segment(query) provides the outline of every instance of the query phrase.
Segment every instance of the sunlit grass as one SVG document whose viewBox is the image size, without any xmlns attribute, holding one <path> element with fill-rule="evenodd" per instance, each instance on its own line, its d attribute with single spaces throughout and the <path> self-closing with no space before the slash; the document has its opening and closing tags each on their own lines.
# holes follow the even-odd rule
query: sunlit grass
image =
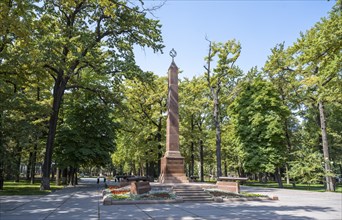
<svg viewBox="0 0 342 220">
<path fill-rule="evenodd" d="M 12 181 L 5 181 L 4 184 L 4 190 L 0 190 L 0 196 L 9 195 L 45 195 L 55 190 L 61 189 L 64 187 L 62 186 L 57 186 L 52 183 L 50 186 L 51 186 L 51 190 L 47 190 L 41 191 L 40 188 L 40 182 L 39 182 L 32 184 L 28 181 L 21 180 L 21 181 L 17 183 Z"/>
<path fill-rule="evenodd" d="M 323 184 L 310 184 L 312 185 L 304 184 L 296 184 L 296 188 L 295 186 L 294 188 L 292 184 L 288 184 L 284 183 L 283 184 L 284 189 L 301 190 L 313 191 L 320 192 L 325 192 L 325 188 Z M 259 187 L 274 188 L 279 188 L 277 183 L 275 182 L 262 183 L 256 182 L 248 182 L 243 185 Z M 341 193 L 342 193 L 342 184 L 340 183 L 339 183 L 336 188 L 336 191 L 334 192 Z"/>
</svg>

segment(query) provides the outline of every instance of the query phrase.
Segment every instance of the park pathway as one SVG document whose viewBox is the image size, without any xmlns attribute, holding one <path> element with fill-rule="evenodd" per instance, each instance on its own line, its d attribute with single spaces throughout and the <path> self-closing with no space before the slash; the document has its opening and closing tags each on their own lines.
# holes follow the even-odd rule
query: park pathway
<svg viewBox="0 0 342 220">
<path fill-rule="evenodd" d="M 64 219 L 64 220 L 71 219 L 99 219 L 100 187 L 95 184 L 82 184 L 76 187 L 67 187 L 45 196 L 4 196 L 0 197 L 0 220 L 18 220 L 23 219 L 27 220 Z"/>
<path fill-rule="evenodd" d="M 314 219 L 321 220 L 342 220 L 342 193 L 323 193 L 277 189 L 270 189 L 250 187 L 242 187 L 242 191 L 272 195 L 279 195 L 279 201 L 239 201 L 219 203 L 195 203 L 189 202 L 174 204 L 122 205 L 102 206 L 101 201 L 100 192 L 103 185 L 98 186 L 95 179 L 83 179 L 81 184 L 76 187 L 68 187 L 45 196 L 0 196 L 0 220 L 57 220 L 110 219 L 128 220 L 135 219 L 199 219 L 254 219 L 265 219 L 304 220 Z"/>
</svg>

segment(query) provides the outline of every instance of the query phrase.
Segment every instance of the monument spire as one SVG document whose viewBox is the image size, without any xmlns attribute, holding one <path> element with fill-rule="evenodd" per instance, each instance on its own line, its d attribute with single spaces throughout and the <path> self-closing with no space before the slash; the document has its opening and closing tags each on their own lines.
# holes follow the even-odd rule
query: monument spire
<svg viewBox="0 0 342 220">
<path fill-rule="evenodd" d="M 172 58 L 172 63 L 174 63 L 174 59 L 177 55 L 177 53 L 174 49 L 173 47 L 169 54 Z"/>
<path fill-rule="evenodd" d="M 179 121 L 178 98 L 178 68 L 175 63 L 174 60 L 177 54 L 173 48 L 169 53 L 172 58 L 172 62 L 169 68 L 168 73 L 168 110 L 166 134 L 166 151 L 164 156 L 161 160 L 161 173 L 159 179 L 160 183 L 175 183 L 188 182 L 184 172 L 184 157 L 181 156 L 179 149 Z"/>
</svg>

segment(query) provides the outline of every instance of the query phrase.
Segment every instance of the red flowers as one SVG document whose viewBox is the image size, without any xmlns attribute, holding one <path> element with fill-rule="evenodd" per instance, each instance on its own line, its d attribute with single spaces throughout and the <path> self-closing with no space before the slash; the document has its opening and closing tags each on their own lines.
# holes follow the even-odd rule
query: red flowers
<svg viewBox="0 0 342 220">
<path fill-rule="evenodd" d="M 122 189 L 122 187 L 116 186 L 110 186 L 108 187 L 112 194 L 117 195 L 121 194 L 125 194 L 129 192 L 130 192 L 130 190 L 126 188 L 127 189 Z"/>
</svg>

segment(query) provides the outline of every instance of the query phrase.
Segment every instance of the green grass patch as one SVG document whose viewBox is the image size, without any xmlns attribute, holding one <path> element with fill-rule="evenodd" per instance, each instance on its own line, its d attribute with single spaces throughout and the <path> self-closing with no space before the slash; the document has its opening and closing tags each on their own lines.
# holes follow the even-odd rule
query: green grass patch
<svg viewBox="0 0 342 220">
<path fill-rule="evenodd" d="M 209 192 L 212 196 L 218 197 L 231 198 L 254 198 L 267 197 L 267 195 L 258 194 L 254 193 L 241 192 L 240 194 L 227 191 L 218 189 L 206 189 L 205 191 Z"/>
<path fill-rule="evenodd" d="M 241 192 L 239 193 L 245 197 L 253 197 L 251 198 L 258 197 L 267 197 L 267 195 L 265 195 L 253 193 L 243 192 Z"/>
<path fill-rule="evenodd" d="M 22 180 L 17 183 L 12 181 L 5 181 L 4 184 L 4 190 L 0 190 L 0 196 L 23 195 L 45 195 L 50 193 L 53 191 L 58 190 L 63 188 L 63 186 L 56 186 L 52 184 L 51 185 L 51 190 L 47 190 L 41 191 L 40 188 L 40 182 L 39 182 L 32 184 L 28 181 L 27 181 Z"/>
<path fill-rule="evenodd" d="M 114 200 L 131 200 L 130 195 L 131 194 L 117 194 L 113 195 L 112 193 L 111 198 Z"/>
<path fill-rule="evenodd" d="M 283 187 L 284 189 L 299 190 L 313 191 L 320 192 L 325 192 L 325 188 L 323 184 L 310 184 L 312 185 L 305 184 L 301 184 L 297 183 L 295 188 L 292 184 L 289 184 L 283 183 Z M 277 183 L 275 182 L 262 183 L 256 182 L 248 182 L 243 185 L 256 187 L 275 188 L 279 188 Z M 342 184 L 340 183 L 339 183 L 336 188 L 336 191 L 334 192 L 341 193 L 342 193 Z"/>
</svg>

